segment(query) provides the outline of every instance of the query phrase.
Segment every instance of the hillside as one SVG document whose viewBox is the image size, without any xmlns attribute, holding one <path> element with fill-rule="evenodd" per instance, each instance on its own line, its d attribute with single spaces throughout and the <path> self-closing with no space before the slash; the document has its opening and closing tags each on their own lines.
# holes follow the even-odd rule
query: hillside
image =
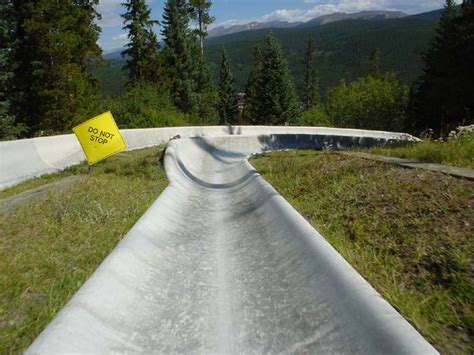
<svg viewBox="0 0 474 355">
<path fill-rule="evenodd" d="M 303 80 L 304 55 L 307 39 L 311 34 L 316 39 L 318 50 L 317 58 L 321 79 L 321 86 L 323 93 L 330 87 L 342 79 L 351 80 L 367 74 L 368 56 L 375 47 L 380 47 L 382 71 L 395 71 L 402 82 L 410 84 L 417 78 L 421 71 L 420 54 L 426 47 L 433 34 L 438 12 L 434 12 L 401 18 L 376 21 L 368 20 L 347 20 L 309 27 L 279 28 L 247 31 L 208 39 L 206 49 L 206 55 L 210 70 L 215 80 L 218 76 L 222 48 L 224 45 L 230 57 L 236 79 L 237 90 L 242 91 L 253 63 L 253 49 L 256 43 L 262 40 L 271 30 L 282 44 L 285 55 L 289 62 L 290 69 L 294 76 L 297 89 L 300 90 Z M 104 93 L 111 95 L 119 94 L 123 88 L 123 73 L 120 69 L 122 59 L 113 59 L 106 67 L 98 70 L 103 86 Z"/>
<path fill-rule="evenodd" d="M 375 21 L 356 20 L 344 21 L 307 28 L 277 29 L 272 30 L 275 35 L 281 42 L 291 70 L 295 78 L 295 83 L 298 89 L 302 86 L 304 70 L 304 54 L 308 37 L 312 35 L 316 40 L 318 51 L 317 57 L 318 67 L 321 77 L 321 86 L 323 91 L 344 78 L 350 80 L 367 74 L 368 58 L 371 51 L 376 47 L 380 48 L 382 70 L 389 71 L 395 71 L 403 82 L 409 84 L 414 81 L 420 72 L 420 54 L 425 48 L 432 36 L 435 22 L 410 18 L 382 21 Z M 225 36 L 213 40 L 209 40 L 206 54 L 211 72 L 217 79 L 221 50 L 224 45 L 230 56 L 236 78 L 236 83 L 239 90 L 243 89 L 252 65 L 253 48 L 258 41 L 262 40 L 270 30 L 266 29 Z"/>
<path fill-rule="evenodd" d="M 340 12 L 321 16 L 308 21 L 298 26 L 299 27 L 311 27 L 315 25 L 321 25 L 340 21 L 349 20 L 367 20 L 378 21 L 396 18 L 402 18 L 408 16 L 408 15 L 402 12 L 396 11 L 363 11 L 355 13 L 348 13 Z"/>
</svg>

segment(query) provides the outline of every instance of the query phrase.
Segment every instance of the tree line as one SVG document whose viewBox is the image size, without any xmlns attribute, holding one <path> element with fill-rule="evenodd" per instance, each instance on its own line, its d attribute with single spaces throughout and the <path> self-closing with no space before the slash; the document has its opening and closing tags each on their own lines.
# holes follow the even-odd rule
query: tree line
<svg viewBox="0 0 474 355">
<path fill-rule="evenodd" d="M 329 90 L 323 103 L 310 97 L 318 98 L 317 94 L 308 95 L 317 87 L 308 80 L 311 70 L 307 65 L 305 76 L 304 97 L 307 109 L 301 116 L 300 125 L 329 125 L 358 128 L 409 132 L 418 135 L 422 135 L 427 132 L 435 136 L 445 137 L 449 132 L 458 126 L 474 123 L 474 64 L 474 0 L 464 0 L 460 8 L 452 0 L 446 1 L 435 35 L 422 57 L 423 69 L 422 76 L 409 88 L 398 81 L 394 73 L 382 73 L 380 64 L 384 56 L 377 48 L 371 53 L 367 70 L 368 75 L 349 83 L 344 81 Z M 306 63 L 313 63 L 314 59 L 309 53 L 314 52 L 314 46 L 309 43 Z"/>
<path fill-rule="evenodd" d="M 126 94 L 116 99 L 101 98 L 98 79 L 92 73 L 91 68 L 103 65 L 102 52 L 97 43 L 100 34 L 98 0 L 13 0 L 0 3 L 0 138 L 13 138 L 67 132 L 74 125 L 108 108 L 113 111 L 120 126 L 124 128 L 202 124 L 317 125 L 420 132 L 429 128 L 442 135 L 457 125 L 472 122 L 474 105 L 473 89 L 473 0 L 464 0 L 460 13 L 453 0 L 447 0 L 435 37 L 423 56 L 424 68 L 423 74 L 411 89 L 400 83 L 394 74 L 381 72 L 382 53 L 376 47 L 371 54 L 366 76 L 349 83 L 342 81 L 323 96 L 320 92 L 317 43 L 310 36 L 304 58 L 304 84 L 300 93 L 296 91 L 293 79 L 279 42 L 271 33 L 255 47 L 253 68 L 247 80 L 244 103 L 236 95 L 232 64 L 223 47 L 218 83 L 213 82 L 204 56 L 207 28 L 215 19 L 209 14 L 213 3 L 207 0 L 167 0 L 164 5 L 162 22 L 152 19 L 150 9 L 145 0 L 125 0 L 122 17 L 129 40 L 122 54 L 126 60 L 125 68 L 128 78 Z M 153 29 L 159 25 L 163 47 Z"/>
</svg>

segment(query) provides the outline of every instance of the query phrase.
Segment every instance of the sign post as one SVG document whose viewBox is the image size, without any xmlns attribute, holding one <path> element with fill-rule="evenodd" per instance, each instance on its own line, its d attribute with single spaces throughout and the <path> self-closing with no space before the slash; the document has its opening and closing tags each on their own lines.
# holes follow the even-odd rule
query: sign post
<svg viewBox="0 0 474 355">
<path fill-rule="evenodd" d="M 88 163 L 90 166 L 102 160 L 127 148 L 127 146 L 112 116 L 111 112 L 107 112 L 88 120 L 73 128 L 73 130 L 81 145 L 86 156 Z"/>
</svg>

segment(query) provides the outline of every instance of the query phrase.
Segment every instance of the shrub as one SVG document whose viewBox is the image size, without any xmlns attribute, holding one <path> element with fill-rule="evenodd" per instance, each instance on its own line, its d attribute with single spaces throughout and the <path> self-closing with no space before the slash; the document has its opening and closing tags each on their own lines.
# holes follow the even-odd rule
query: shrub
<svg viewBox="0 0 474 355">
<path fill-rule="evenodd" d="M 101 106 L 101 111 L 111 110 L 120 128 L 145 128 L 189 125 L 187 117 L 184 113 L 179 112 L 177 108 L 172 104 L 171 99 L 168 95 L 164 94 L 152 84 L 140 83 L 129 87 L 124 95 L 120 97 L 111 99 L 106 99 Z"/>
<path fill-rule="evenodd" d="M 395 79 L 394 75 L 389 74 L 380 79 L 369 76 L 364 78 L 361 78 L 349 84 L 342 82 L 329 92 L 326 108 L 331 120 L 336 126 L 341 127 L 395 131 L 399 131 L 403 130 L 404 120 L 408 99 L 408 88 Z"/>
<path fill-rule="evenodd" d="M 334 125 L 330 118 L 325 109 L 323 105 L 320 105 L 310 108 L 304 112 L 303 112 L 299 120 L 299 124 L 302 126 L 315 126 L 330 127 L 334 126 Z"/>
</svg>

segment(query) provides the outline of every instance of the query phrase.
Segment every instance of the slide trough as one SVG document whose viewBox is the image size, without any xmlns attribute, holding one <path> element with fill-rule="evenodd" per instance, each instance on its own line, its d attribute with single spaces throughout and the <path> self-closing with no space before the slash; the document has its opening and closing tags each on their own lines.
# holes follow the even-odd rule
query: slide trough
<svg viewBox="0 0 474 355">
<path fill-rule="evenodd" d="M 297 353 L 424 354 L 437 353 L 435 349 L 368 284 L 255 170 L 247 160 L 249 155 L 265 151 L 300 148 L 322 149 L 329 146 L 336 149 L 385 143 L 392 140 L 411 140 L 411 136 L 393 133 L 334 129 L 242 128 L 234 134 L 215 127 L 214 132 L 170 141 L 166 150 L 164 162 L 170 184 L 107 258 L 27 350 L 28 354 L 73 353 L 195 353 L 214 354 L 253 353 Z M 124 132 L 125 139 L 132 148 L 161 144 L 158 131 Z M 55 157 L 56 163 L 39 169 L 57 169 L 61 162 L 76 163 L 74 143 L 70 141 L 69 158 Z M 18 180 L 26 174 L 21 172 L 9 173 L 10 182 L 2 177 L 2 183 L 11 185 L 12 175 Z M 34 146 L 23 151 L 40 157 Z M 30 166 L 28 174 L 42 174 Z M 187 136 L 178 129 L 171 133 Z"/>
</svg>

